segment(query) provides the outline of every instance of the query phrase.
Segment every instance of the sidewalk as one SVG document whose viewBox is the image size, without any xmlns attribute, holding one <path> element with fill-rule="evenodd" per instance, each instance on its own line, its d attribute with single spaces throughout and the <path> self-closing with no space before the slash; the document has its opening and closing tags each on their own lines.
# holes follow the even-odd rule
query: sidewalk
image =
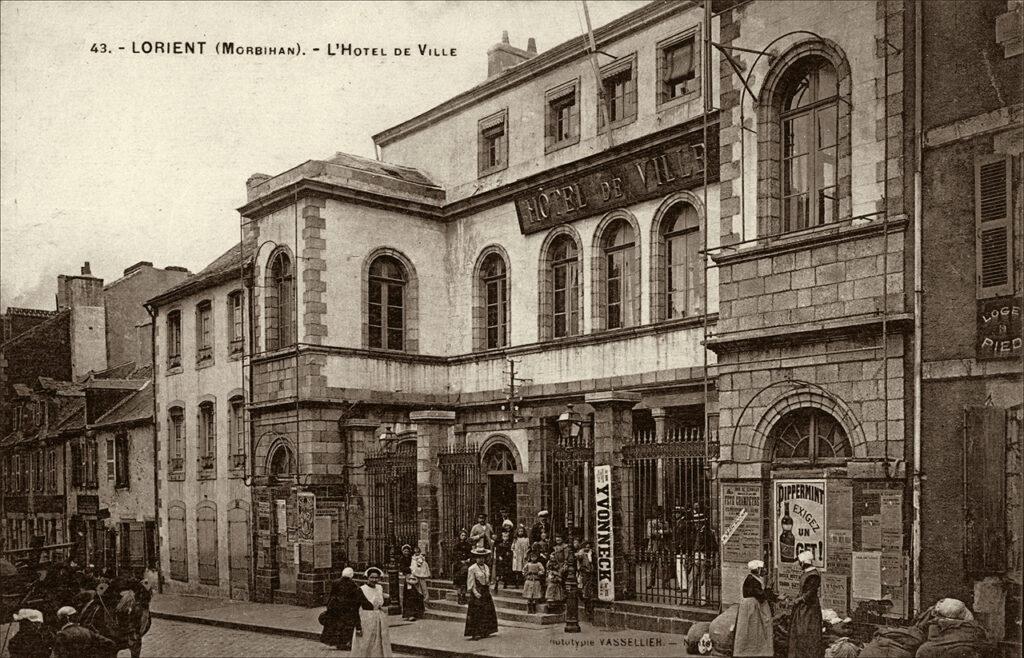
<svg viewBox="0 0 1024 658">
<path fill-rule="evenodd" d="M 474 642 L 463 637 L 463 626 L 459 623 L 433 620 L 403 621 L 399 616 L 390 616 L 390 635 L 394 652 L 431 656 L 590 656 L 596 657 L 634 655 L 653 656 L 675 656 L 686 655 L 684 638 L 680 635 L 634 630 L 608 630 L 581 621 L 582 633 L 566 634 L 562 625 L 534 629 L 525 625 L 500 623 L 498 635 Z M 316 619 L 324 608 L 306 608 L 286 605 L 254 603 L 171 594 L 158 594 L 152 599 L 151 610 L 154 617 L 258 632 L 305 638 L 318 643 L 321 628 Z"/>
</svg>

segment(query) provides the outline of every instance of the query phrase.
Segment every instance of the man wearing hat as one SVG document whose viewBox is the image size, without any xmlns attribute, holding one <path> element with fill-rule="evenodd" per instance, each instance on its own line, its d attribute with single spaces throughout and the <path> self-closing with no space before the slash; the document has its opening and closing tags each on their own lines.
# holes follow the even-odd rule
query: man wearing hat
<svg viewBox="0 0 1024 658">
<path fill-rule="evenodd" d="M 794 600 L 791 617 L 788 653 L 789 658 L 819 658 L 824 652 L 822 637 L 822 616 L 819 598 L 819 591 L 821 579 L 814 564 L 814 555 L 809 551 L 803 551 L 798 556 L 798 561 L 802 569 L 800 584 L 800 593 Z"/>
<path fill-rule="evenodd" d="M 7 646 L 11 658 L 49 658 L 54 640 L 52 634 L 44 629 L 43 623 L 44 619 L 42 614 L 39 610 L 31 609 L 22 609 L 13 615 L 13 620 L 19 622 L 19 630 L 10 640 Z"/>
<path fill-rule="evenodd" d="M 359 608 L 362 597 L 358 588 L 353 581 L 354 573 L 352 567 L 346 567 L 338 580 L 332 582 L 326 610 L 321 617 L 323 628 L 321 640 L 324 644 L 333 645 L 338 649 L 351 650 L 353 631 L 360 631 Z"/>
<path fill-rule="evenodd" d="M 64 606 L 57 611 L 57 619 L 61 629 L 56 635 L 53 650 L 53 657 L 58 658 L 105 657 L 116 657 L 117 651 L 116 644 L 111 640 L 88 628 L 82 626 L 77 623 L 77 611 L 72 606 Z"/>
<path fill-rule="evenodd" d="M 537 515 L 537 520 L 531 529 L 530 538 L 531 544 L 535 543 L 541 540 L 541 534 L 546 533 L 549 539 L 551 536 L 551 528 L 549 518 L 549 512 L 546 510 L 541 510 Z"/>
<path fill-rule="evenodd" d="M 479 640 L 497 632 L 497 617 L 490 591 L 491 577 L 491 571 L 487 564 L 491 551 L 484 548 L 474 548 L 472 554 L 477 562 L 469 568 L 467 578 L 467 593 L 469 601 L 464 635 L 472 640 Z"/>
<path fill-rule="evenodd" d="M 771 602 L 777 600 L 774 592 L 766 586 L 764 561 L 754 559 L 747 563 L 749 572 L 742 585 L 742 598 L 739 604 L 735 629 L 733 656 L 768 658 L 774 656 Z"/>
</svg>

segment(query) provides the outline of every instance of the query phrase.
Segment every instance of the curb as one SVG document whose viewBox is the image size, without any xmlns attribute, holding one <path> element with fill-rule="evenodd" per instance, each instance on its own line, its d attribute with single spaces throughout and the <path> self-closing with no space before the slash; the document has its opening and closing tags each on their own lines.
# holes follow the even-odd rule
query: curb
<svg viewBox="0 0 1024 658">
<path fill-rule="evenodd" d="M 176 613 L 158 612 L 150 612 L 153 618 L 225 628 L 237 630 L 298 638 L 319 642 L 320 634 L 316 632 L 264 626 L 259 624 L 205 618 Z M 467 656 L 463 652 L 432 648 L 393 642 L 391 646 L 393 651 L 401 653 L 442 658 Z"/>
</svg>

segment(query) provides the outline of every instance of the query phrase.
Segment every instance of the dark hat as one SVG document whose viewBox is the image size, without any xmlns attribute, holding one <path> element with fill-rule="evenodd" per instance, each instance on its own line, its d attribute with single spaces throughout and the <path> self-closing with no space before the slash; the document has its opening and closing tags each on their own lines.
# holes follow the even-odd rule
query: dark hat
<svg viewBox="0 0 1024 658">
<path fill-rule="evenodd" d="M 490 549 L 483 548 L 475 548 L 470 552 L 475 556 L 480 557 L 490 555 L 491 553 Z"/>
</svg>

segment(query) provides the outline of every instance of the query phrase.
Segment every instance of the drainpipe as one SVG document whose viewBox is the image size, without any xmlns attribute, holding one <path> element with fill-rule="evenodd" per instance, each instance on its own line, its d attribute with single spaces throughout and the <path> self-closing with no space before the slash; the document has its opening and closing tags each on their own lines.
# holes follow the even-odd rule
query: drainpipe
<svg viewBox="0 0 1024 658">
<path fill-rule="evenodd" d="M 922 373 L 922 151 L 922 21 L 923 1 L 916 0 L 914 10 L 914 170 L 913 186 L 914 220 L 913 224 L 914 254 L 914 296 L 913 395 L 913 514 L 912 537 L 914 586 L 913 593 L 914 612 L 922 610 L 920 569 L 921 551 L 921 401 Z"/>
<path fill-rule="evenodd" d="M 160 540 L 159 536 L 160 528 L 160 493 L 159 489 L 158 426 L 159 421 L 158 406 L 156 391 L 157 389 L 156 347 L 156 328 L 157 310 L 151 304 L 144 304 L 151 320 L 151 375 L 153 390 L 153 421 L 152 426 L 153 452 L 154 515 L 157 531 L 157 536 L 154 543 L 157 575 L 157 593 L 163 593 L 163 573 L 161 567 Z"/>
</svg>

